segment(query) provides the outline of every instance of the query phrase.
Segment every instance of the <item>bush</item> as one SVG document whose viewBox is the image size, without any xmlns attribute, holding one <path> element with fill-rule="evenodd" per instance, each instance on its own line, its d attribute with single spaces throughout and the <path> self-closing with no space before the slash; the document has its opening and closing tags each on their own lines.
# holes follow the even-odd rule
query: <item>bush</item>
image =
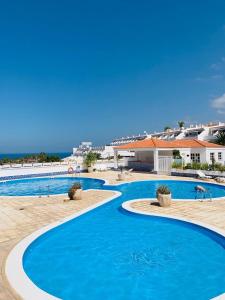
<svg viewBox="0 0 225 300">
<path fill-rule="evenodd" d="M 201 166 L 201 170 L 209 170 L 209 164 L 207 163 L 202 163 Z"/>
<path fill-rule="evenodd" d="M 194 162 L 191 164 L 192 168 L 192 169 L 196 170 L 200 170 L 201 168 L 201 163 L 195 162 Z"/>
<path fill-rule="evenodd" d="M 174 161 L 172 164 L 172 168 L 178 169 L 182 169 L 182 164 L 183 163 Z"/>
<path fill-rule="evenodd" d="M 158 196 L 158 194 L 162 194 L 167 195 L 171 193 L 170 189 L 165 185 L 162 185 L 158 187 L 156 191 L 156 196 Z"/>
<path fill-rule="evenodd" d="M 190 163 L 186 164 L 185 169 L 203 170 L 210 170 L 224 172 L 225 170 L 225 166 L 219 163 L 210 164 L 206 163 L 202 163 L 201 165 L 201 163 L 193 162 L 194 163 Z"/>
<path fill-rule="evenodd" d="M 225 166 L 223 165 L 221 165 L 219 171 L 221 172 L 225 172 Z"/>
<path fill-rule="evenodd" d="M 68 192 L 68 196 L 70 200 L 73 200 L 74 198 L 74 196 L 77 190 L 82 188 L 81 184 L 77 182 L 78 183 L 74 183 L 70 188 Z"/>
<path fill-rule="evenodd" d="M 185 166 L 185 169 L 192 169 L 192 164 L 191 163 L 187 163 Z"/>
</svg>

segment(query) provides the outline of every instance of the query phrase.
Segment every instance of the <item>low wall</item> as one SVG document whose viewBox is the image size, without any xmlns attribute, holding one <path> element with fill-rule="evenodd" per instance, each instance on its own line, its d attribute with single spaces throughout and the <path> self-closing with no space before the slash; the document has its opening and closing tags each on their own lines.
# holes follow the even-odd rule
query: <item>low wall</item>
<svg viewBox="0 0 225 300">
<path fill-rule="evenodd" d="M 54 175 L 67 174 L 68 173 L 68 169 L 71 164 L 55 165 L 50 165 L 52 164 L 48 165 L 38 166 L 18 167 L 14 167 L 2 168 L 0 170 L 0 180 L 7 180 L 17 178 L 35 177 L 40 176 L 49 176 Z M 71 165 L 73 166 L 75 170 L 75 166 Z"/>
<path fill-rule="evenodd" d="M 128 161 L 128 167 L 138 171 L 148 171 L 148 172 L 153 170 L 153 164 L 151 163 L 145 162 L 147 163 L 143 162 L 133 161 Z"/>
</svg>

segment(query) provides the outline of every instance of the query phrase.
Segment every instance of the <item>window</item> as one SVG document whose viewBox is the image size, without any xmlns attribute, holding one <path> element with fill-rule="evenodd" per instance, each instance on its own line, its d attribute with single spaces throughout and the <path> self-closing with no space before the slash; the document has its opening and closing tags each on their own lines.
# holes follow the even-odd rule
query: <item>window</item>
<svg viewBox="0 0 225 300">
<path fill-rule="evenodd" d="M 222 160 L 222 152 L 218 152 L 218 160 Z"/>
<path fill-rule="evenodd" d="M 210 161 L 214 162 L 215 160 L 215 153 L 212 153 L 211 151 L 210 156 Z"/>
<path fill-rule="evenodd" d="M 200 163 L 200 153 L 191 153 L 191 158 L 192 162 L 196 162 Z"/>
</svg>

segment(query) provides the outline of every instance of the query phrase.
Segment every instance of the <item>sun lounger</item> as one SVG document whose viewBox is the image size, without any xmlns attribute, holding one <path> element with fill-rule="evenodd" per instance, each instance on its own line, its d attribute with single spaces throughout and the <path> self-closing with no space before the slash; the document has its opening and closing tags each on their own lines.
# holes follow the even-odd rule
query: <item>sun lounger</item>
<svg viewBox="0 0 225 300">
<path fill-rule="evenodd" d="M 131 176 L 131 174 L 133 170 L 134 169 L 128 169 L 130 170 L 124 171 L 125 176 L 126 175 Z"/>
<path fill-rule="evenodd" d="M 202 171 L 198 170 L 197 169 L 196 173 L 198 176 L 198 178 L 203 179 L 212 179 L 212 176 L 208 176 L 203 173 Z"/>
</svg>

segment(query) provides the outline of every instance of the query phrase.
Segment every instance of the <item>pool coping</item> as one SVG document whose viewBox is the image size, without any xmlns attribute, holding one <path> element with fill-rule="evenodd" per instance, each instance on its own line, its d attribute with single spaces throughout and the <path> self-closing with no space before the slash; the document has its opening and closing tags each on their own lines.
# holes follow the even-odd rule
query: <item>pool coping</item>
<svg viewBox="0 0 225 300">
<path fill-rule="evenodd" d="M 57 300 L 61 299 L 50 294 L 41 289 L 31 281 L 31 280 L 25 272 L 23 266 L 23 258 L 24 254 L 27 249 L 31 244 L 33 242 L 42 235 L 50 230 L 59 226 L 88 212 L 119 197 L 122 193 L 112 190 L 107 190 L 113 192 L 114 192 L 114 196 L 108 198 L 78 212 L 73 214 L 70 216 L 43 227 L 37 230 L 20 241 L 10 252 L 6 260 L 5 265 L 5 272 L 6 278 L 9 283 L 11 287 L 22 299 L 27 300 Z M 88 191 L 96 191 L 96 189 L 89 189 Z"/>
<path fill-rule="evenodd" d="M 173 215 L 155 213 L 143 211 L 131 207 L 131 204 L 135 202 L 154 201 L 156 200 L 153 198 L 138 198 L 140 199 L 135 199 L 126 201 L 121 204 L 123 205 L 121 205 L 124 210 L 134 214 L 138 214 L 150 216 L 155 217 L 160 217 L 174 220 L 178 220 L 187 223 L 197 225 L 198 227 L 205 228 L 220 235 L 225 238 L 225 230 L 219 229 L 216 227 L 209 224 L 203 222 L 195 221 Z M 224 300 L 225 298 L 225 291 L 224 293 L 210 299 L 213 300 Z"/>
</svg>

